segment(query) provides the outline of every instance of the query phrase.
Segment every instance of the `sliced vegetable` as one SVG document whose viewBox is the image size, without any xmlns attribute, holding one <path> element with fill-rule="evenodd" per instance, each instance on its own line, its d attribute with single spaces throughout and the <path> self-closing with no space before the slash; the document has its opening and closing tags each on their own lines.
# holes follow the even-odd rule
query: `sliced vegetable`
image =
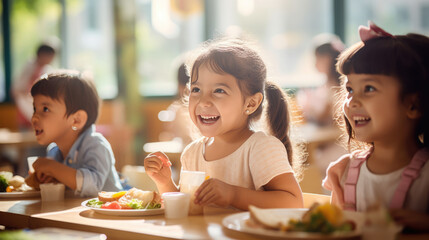
<svg viewBox="0 0 429 240">
<path fill-rule="evenodd" d="M 114 194 L 112 194 L 112 198 L 117 198 L 118 199 L 123 196 L 128 192 L 126 191 L 122 191 L 118 192 Z"/>
<path fill-rule="evenodd" d="M 0 175 L 0 192 L 6 192 L 6 190 L 8 186 L 8 182 L 4 176 L 2 175 Z"/>
<path fill-rule="evenodd" d="M 102 209 L 121 209 L 121 208 L 120 204 L 116 201 L 112 201 L 114 202 L 107 202 L 102 205 L 101 206 Z"/>
<path fill-rule="evenodd" d="M 131 201 L 127 204 L 128 206 L 129 207 L 133 209 L 141 209 L 142 207 L 142 201 L 137 199 L 131 199 Z"/>
<path fill-rule="evenodd" d="M 89 200 L 86 205 L 86 206 L 90 207 L 99 208 L 105 203 L 96 199 L 91 199 L 93 200 Z"/>
<path fill-rule="evenodd" d="M 6 188 L 6 192 L 13 192 L 14 188 L 13 186 L 9 186 Z"/>
</svg>

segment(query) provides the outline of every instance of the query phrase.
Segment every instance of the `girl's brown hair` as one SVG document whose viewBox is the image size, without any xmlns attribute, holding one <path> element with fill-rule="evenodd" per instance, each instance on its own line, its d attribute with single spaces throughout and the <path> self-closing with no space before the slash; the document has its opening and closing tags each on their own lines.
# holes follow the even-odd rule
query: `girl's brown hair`
<svg viewBox="0 0 429 240">
<path fill-rule="evenodd" d="M 264 96 L 267 106 L 264 107 L 264 101 L 260 105 L 255 112 L 249 115 L 249 126 L 261 118 L 264 108 L 267 109 L 265 113 L 270 133 L 279 139 L 284 145 L 288 155 L 288 159 L 290 163 L 296 171 L 298 166 L 294 166 L 293 161 L 293 149 L 289 134 L 290 119 L 288 107 L 287 96 L 279 86 L 272 82 L 267 82 L 267 74 L 266 65 L 256 50 L 250 47 L 249 43 L 245 41 L 237 39 L 221 39 L 211 42 L 207 42 L 198 56 L 189 66 L 191 79 L 192 83 L 197 81 L 199 76 L 199 68 L 203 65 L 207 66 L 216 73 L 233 75 L 237 80 L 239 86 L 244 96 L 250 96 L 260 92 Z"/>
<path fill-rule="evenodd" d="M 87 120 L 81 132 L 83 132 L 93 124 L 96 122 L 99 113 L 100 101 L 96 88 L 92 81 L 84 77 L 80 73 L 72 71 L 61 71 L 59 72 L 50 74 L 46 76 L 42 76 L 40 80 L 35 83 L 31 89 L 31 94 L 33 97 L 37 95 L 43 95 L 57 101 L 64 101 L 66 108 L 66 115 L 67 117 L 79 110 L 84 110 L 87 114 Z"/>
<path fill-rule="evenodd" d="M 339 57 L 337 64 L 337 70 L 342 76 L 344 81 L 345 76 L 352 73 L 361 74 L 380 74 L 395 77 L 399 82 L 402 88 L 400 94 L 402 100 L 407 96 L 411 94 L 416 94 L 418 101 L 418 108 L 421 114 L 415 133 L 416 139 L 421 139 L 423 146 L 428 147 L 429 143 L 428 139 L 429 107 L 429 38 L 425 36 L 417 34 L 408 34 L 406 35 L 398 35 L 391 37 L 379 37 L 368 40 L 364 42 L 360 42 L 345 50 Z M 337 115 L 348 136 L 348 142 L 349 148 L 354 148 L 358 147 L 362 144 L 355 140 L 353 130 L 342 110 L 342 104 L 346 94 L 343 86 L 337 108 Z"/>
</svg>

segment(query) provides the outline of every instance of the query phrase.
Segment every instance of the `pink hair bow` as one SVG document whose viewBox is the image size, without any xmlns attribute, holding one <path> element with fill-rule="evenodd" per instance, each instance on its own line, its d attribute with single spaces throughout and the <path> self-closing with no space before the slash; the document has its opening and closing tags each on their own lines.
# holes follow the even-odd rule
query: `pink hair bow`
<svg viewBox="0 0 429 240">
<path fill-rule="evenodd" d="M 359 26 L 359 28 L 358 30 L 361 41 L 365 42 L 365 41 L 378 37 L 393 37 L 393 35 L 385 31 L 373 23 L 372 21 L 368 21 L 368 27 L 364 26 Z"/>
</svg>

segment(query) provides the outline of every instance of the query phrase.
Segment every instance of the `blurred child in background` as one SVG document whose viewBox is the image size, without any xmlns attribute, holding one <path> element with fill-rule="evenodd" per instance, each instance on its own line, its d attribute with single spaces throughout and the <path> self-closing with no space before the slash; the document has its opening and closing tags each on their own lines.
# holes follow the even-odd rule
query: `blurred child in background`
<svg viewBox="0 0 429 240">
<path fill-rule="evenodd" d="M 52 67 L 49 65 L 54 59 L 56 55 L 57 49 L 55 42 L 45 42 L 40 45 L 37 49 L 36 54 L 36 58 L 29 61 L 26 64 L 20 72 L 18 76 L 13 79 L 12 86 L 12 95 L 17 106 L 18 112 L 18 117 L 19 125 L 21 129 L 27 129 L 31 128 L 31 118 L 33 111 L 32 98 L 30 94 L 30 90 L 34 83 L 39 79 L 41 75 L 50 72 Z"/>
</svg>

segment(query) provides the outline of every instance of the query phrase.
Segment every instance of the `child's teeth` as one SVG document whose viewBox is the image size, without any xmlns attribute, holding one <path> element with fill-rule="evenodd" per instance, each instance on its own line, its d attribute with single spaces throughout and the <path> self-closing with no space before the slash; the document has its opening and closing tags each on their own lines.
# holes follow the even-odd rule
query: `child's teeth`
<svg viewBox="0 0 429 240">
<path fill-rule="evenodd" d="M 371 119 L 368 117 L 354 117 L 353 119 L 356 121 L 368 121 Z"/>
<path fill-rule="evenodd" d="M 215 116 L 207 117 L 205 116 L 201 116 L 202 118 L 206 120 L 218 118 Z"/>
</svg>

